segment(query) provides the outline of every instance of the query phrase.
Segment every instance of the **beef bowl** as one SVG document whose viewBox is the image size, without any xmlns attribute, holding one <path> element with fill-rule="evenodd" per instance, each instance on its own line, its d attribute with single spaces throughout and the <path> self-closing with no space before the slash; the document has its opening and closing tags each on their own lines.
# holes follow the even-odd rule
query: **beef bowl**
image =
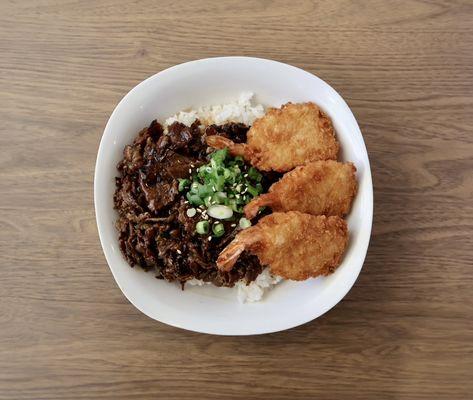
<svg viewBox="0 0 473 400">
<path fill-rule="evenodd" d="M 148 317 L 173 326 L 198 332 L 225 335 L 252 335 L 285 330 L 313 320 L 335 306 L 352 287 L 361 270 L 370 240 L 373 208 L 372 181 L 367 151 L 358 125 L 351 111 L 339 94 L 321 79 L 296 67 L 270 60 L 245 57 L 224 57 L 193 61 L 164 70 L 138 84 L 117 105 L 106 126 L 98 151 L 94 183 L 94 198 L 97 224 L 101 243 L 109 267 L 118 285 L 128 300 Z M 337 268 L 322 276 L 302 281 L 284 280 L 272 274 L 269 268 L 250 252 L 244 251 L 231 271 L 217 268 L 215 263 L 219 254 L 241 231 L 271 211 L 263 209 L 251 223 L 244 216 L 244 206 L 281 178 L 281 173 L 256 169 L 242 157 L 227 154 L 227 149 L 212 152 L 205 144 L 208 136 L 218 136 L 239 146 L 244 146 L 252 123 L 266 114 L 265 110 L 287 104 L 316 104 L 332 123 L 340 149 L 338 161 L 351 161 L 356 174 L 358 191 L 344 223 L 348 228 L 348 243 Z M 213 181 L 213 168 L 225 171 L 228 182 Z M 230 211 L 229 215 L 219 216 L 218 212 Z M 298 238 L 293 245 L 304 246 Z"/>
</svg>

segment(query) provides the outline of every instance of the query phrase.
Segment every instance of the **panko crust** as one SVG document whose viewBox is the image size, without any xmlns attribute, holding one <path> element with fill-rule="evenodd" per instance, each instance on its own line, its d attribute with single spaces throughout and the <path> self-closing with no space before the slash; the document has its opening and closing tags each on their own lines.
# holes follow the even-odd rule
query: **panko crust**
<svg viewBox="0 0 473 400">
<path fill-rule="evenodd" d="M 350 210 L 352 202 L 357 190 L 357 184 L 355 175 L 356 169 L 352 162 L 343 163 L 330 160 L 312 162 L 288 172 L 277 182 L 271 186 L 268 193 L 259 196 L 246 205 L 245 212 L 247 218 L 254 218 L 261 206 L 268 206 L 274 211 L 298 211 L 315 215 L 332 215 L 345 216 Z"/>
<path fill-rule="evenodd" d="M 286 172 L 297 166 L 305 164 L 311 161 L 337 159 L 339 148 L 339 144 L 336 138 L 331 120 L 318 106 L 311 102 L 296 104 L 288 103 L 279 108 L 272 108 L 267 111 L 264 116 L 254 122 L 247 135 L 247 144 L 250 161 L 255 167 L 265 171 L 273 170 L 281 172 Z"/>
<path fill-rule="evenodd" d="M 219 268 L 229 270 L 226 261 L 233 266 L 235 259 L 244 249 L 257 256 L 262 264 L 269 266 L 272 273 L 287 279 L 298 281 L 332 273 L 339 265 L 348 242 L 348 231 L 346 222 L 338 216 L 315 216 L 294 211 L 282 213 L 274 213 L 264 217 L 254 226 L 239 233 L 231 244 L 222 252 L 217 261 Z"/>
</svg>

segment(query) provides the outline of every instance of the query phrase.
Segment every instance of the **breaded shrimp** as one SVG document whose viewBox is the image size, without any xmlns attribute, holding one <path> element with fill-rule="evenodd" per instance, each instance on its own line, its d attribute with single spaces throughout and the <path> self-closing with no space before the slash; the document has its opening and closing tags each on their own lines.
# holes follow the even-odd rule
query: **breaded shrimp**
<svg viewBox="0 0 473 400">
<path fill-rule="evenodd" d="M 356 169 L 352 163 L 343 163 L 330 160 L 312 162 L 306 165 L 297 167 L 283 176 L 280 180 L 271 186 L 268 193 L 258 196 L 245 206 L 244 211 L 247 218 L 254 218 L 258 212 L 260 207 L 268 206 L 274 211 L 298 211 L 315 215 L 333 215 L 344 216 L 349 212 L 357 187 L 355 175 Z"/>
<path fill-rule="evenodd" d="M 292 280 L 303 280 L 321 275 L 327 275 L 333 272 L 339 265 L 348 241 L 348 234 L 346 222 L 338 216 L 318 216 L 293 211 L 284 213 L 274 213 L 264 217 L 254 226 L 246 229 L 237 234 L 235 239 L 225 248 L 219 256 L 217 262 L 218 268 L 225 271 L 231 270 L 241 253 L 245 250 L 257 256 L 262 264 L 268 266 L 273 274 Z"/>
<path fill-rule="evenodd" d="M 265 115 L 255 121 L 248 132 L 246 144 L 237 144 L 228 139 L 218 136 L 207 136 L 207 144 L 212 147 L 221 149 L 227 147 L 232 155 L 240 155 L 251 164 L 260 170 L 286 172 L 297 166 L 305 164 L 312 161 L 319 160 L 337 159 L 339 144 L 336 140 L 332 123 L 328 116 L 313 102 L 294 104 L 288 103 L 277 109 L 273 108 L 268 110 Z"/>
</svg>

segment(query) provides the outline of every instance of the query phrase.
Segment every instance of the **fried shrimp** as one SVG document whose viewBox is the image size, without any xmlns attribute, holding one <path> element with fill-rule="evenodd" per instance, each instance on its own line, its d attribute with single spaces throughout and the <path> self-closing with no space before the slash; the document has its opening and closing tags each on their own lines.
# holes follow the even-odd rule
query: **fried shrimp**
<svg viewBox="0 0 473 400">
<path fill-rule="evenodd" d="M 225 271 L 230 271 L 243 251 L 256 255 L 262 264 L 268 266 L 273 274 L 292 280 L 303 280 L 321 275 L 327 275 L 333 272 L 339 265 L 348 241 L 348 232 L 346 222 L 338 216 L 315 216 L 294 211 L 283 213 L 274 213 L 264 217 L 254 226 L 240 232 L 232 242 L 222 251 L 217 260 L 218 268 Z"/>
<path fill-rule="evenodd" d="M 357 187 L 355 175 L 356 169 L 352 163 L 343 163 L 330 160 L 326 161 L 317 161 L 298 167 L 287 173 L 276 183 L 271 186 L 268 193 L 258 196 L 245 206 L 244 211 L 247 218 L 251 219 L 255 217 L 261 207 L 268 206 L 274 211 L 298 211 L 315 215 L 333 215 L 344 216 L 349 212 Z"/>
<path fill-rule="evenodd" d="M 278 109 L 274 108 L 268 110 L 264 116 L 256 120 L 248 132 L 246 144 L 237 144 L 228 139 L 218 136 L 207 136 L 207 144 L 212 147 L 221 149 L 227 147 L 232 155 L 240 155 L 259 170 L 285 172 L 311 161 L 336 159 L 339 151 L 339 144 L 336 140 L 332 123 L 328 116 L 313 102 L 295 104 L 287 103 Z"/>
</svg>

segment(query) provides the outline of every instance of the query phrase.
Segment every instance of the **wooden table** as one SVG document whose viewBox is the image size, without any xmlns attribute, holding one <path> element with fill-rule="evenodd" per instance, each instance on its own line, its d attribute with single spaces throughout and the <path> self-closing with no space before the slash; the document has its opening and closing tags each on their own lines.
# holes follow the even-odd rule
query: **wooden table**
<svg viewBox="0 0 473 400">
<path fill-rule="evenodd" d="M 473 274 L 473 3 L 469 1 L 406 1 L 400 2 L 300 1 L 221 1 L 190 2 L 182 1 L 0 1 L 0 270 L 0 399 L 307 399 L 471 399 L 473 388 L 472 278 Z M 289 331 L 254 337 L 217 337 L 178 330 L 147 318 L 125 300 L 106 265 L 96 230 L 93 205 L 93 172 L 97 149 L 108 116 L 127 91 L 144 78 L 172 65 L 194 59 L 226 55 L 248 55 L 280 60 L 313 72 L 334 86 L 348 102 L 357 117 L 369 151 L 375 187 L 375 213 L 373 235 L 365 266 L 355 286 L 341 303 L 318 320 Z"/>
</svg>

